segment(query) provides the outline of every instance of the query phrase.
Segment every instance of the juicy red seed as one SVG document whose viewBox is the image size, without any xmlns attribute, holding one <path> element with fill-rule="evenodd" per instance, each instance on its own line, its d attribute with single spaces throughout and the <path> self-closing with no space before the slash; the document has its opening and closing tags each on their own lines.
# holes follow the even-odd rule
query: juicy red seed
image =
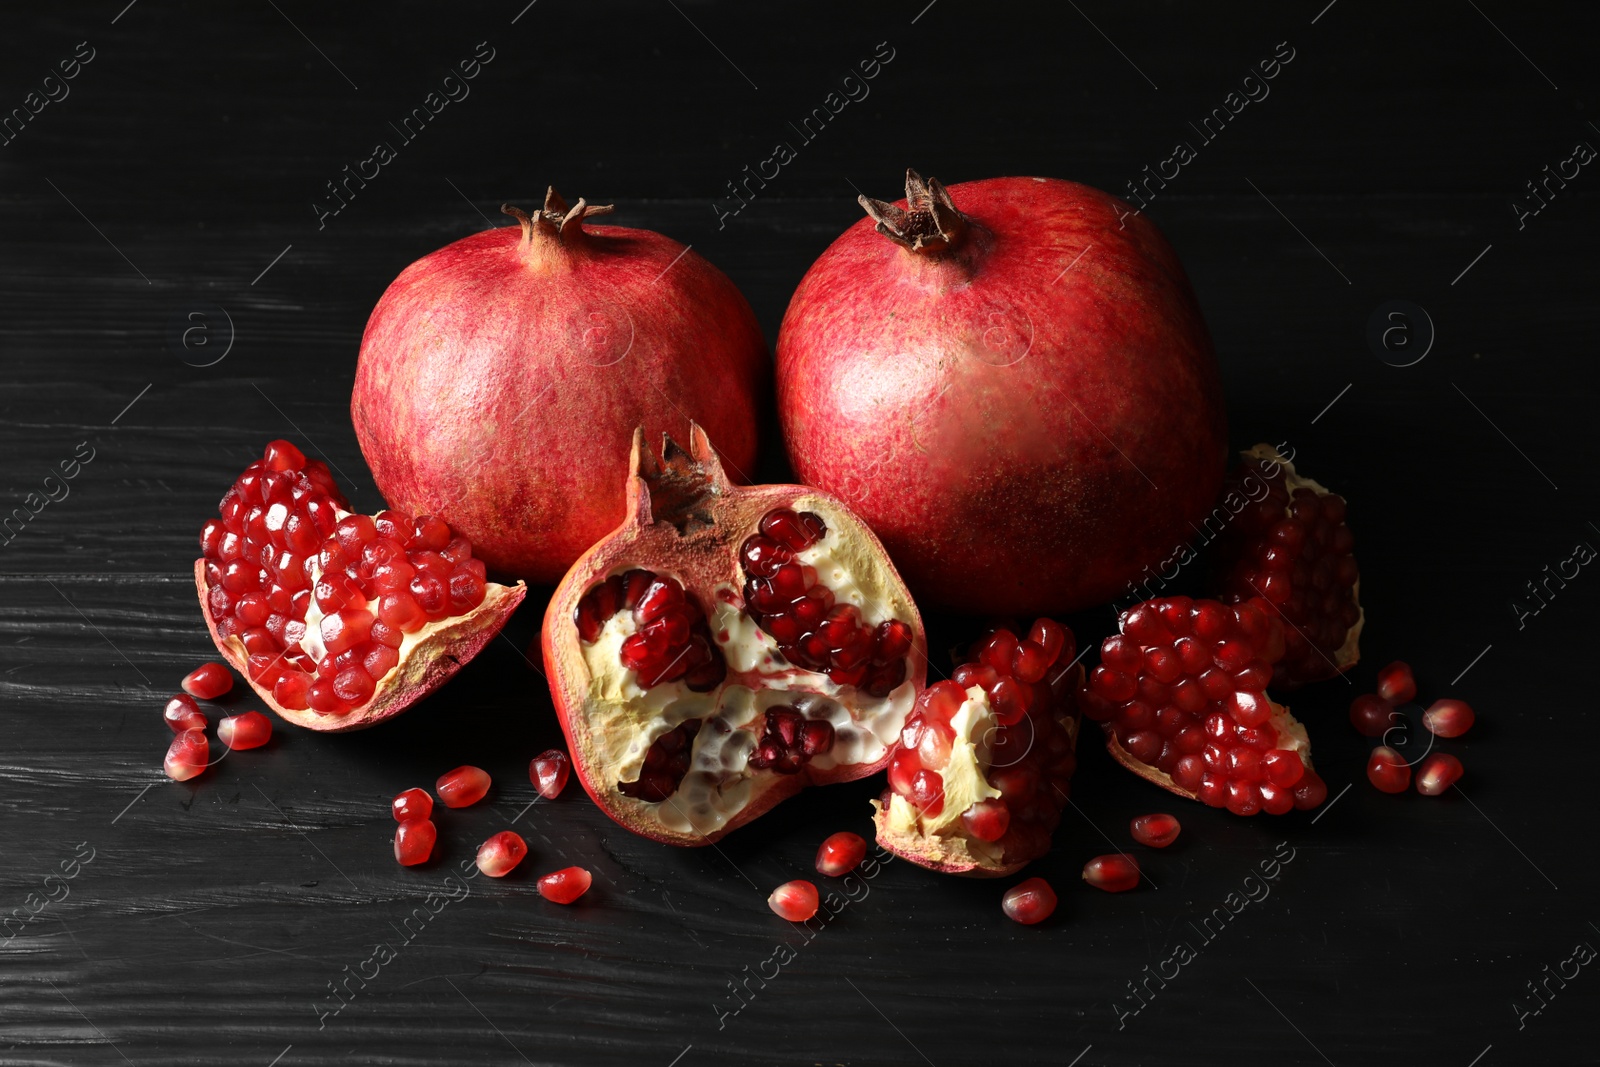
<svg viewBox="0 0 1600 1067">
<path fill-rule="evenodd" d="M 1300 755 L 1294 751 L 1279 749 L 1267 752 L 1263 758 L 1264 778 L 1276 787 L 1288 788 L 1295 786 L 1308 772 Z"/>
<path fill-rule="evenodd" d="M 197 668 L 184 677 L 180 686 L 187 694 L 200 699 L 213 700 L 228 692 L 232 687 L 233 681 L 231 673 L 224 664 L 209 661 Z"/>
<path fill-rule="evenodd" d="M 692 761 L 693 743 L 701 724 L 699 720 L 692 719 L 656 738 L 647 751 L 638 779 L 633 782 L 619 782 L 617 788 L 620 794 L 651 803 L 657 803 L 666 800 L 676 792 Z"/>
<path fill-rule="evenodd" d="M 592 875 L 588 870 L 575 866 L 562 869 L 540 877 L 537 883 L 537 890 L 541 896 L 555 903 L 566 905 L 574 902 L 587 892 L 592 883 Z"/>
<path fill-rule="evenodd" d="M 814 884 L 804 880 L 793 880 L 777 887 L 768 898 L 769 908 L 780 917 L 792 922 L 801 922 L 811 919 L 819 908 L 819 894 Z"/>
<path fill-rule="evenodd" d="M 1469 704 L 1458 699 L 1446 698 L 1435 701 L 1423 715 L 1423 722 L 1426 728 L 1435 735 L 1446 738 L 1454 738 L 1465 734 L 1475 723 L 1475 713 Z"/>
<path fill-rule="evenodd" d="M 967 832 L 977 839 L 989 842 L 999 841 L 1008 830 L 1011 818 L 1011 811 L 1001 799 L 991 798 L 976 802 L 961 814 L 962 822 Z"/>
<path fill-rule="evenodd" d="M 488 876 L 498 878 L 503 877 L 516 867 L 529 853 L 524 838 L 512 831 L 502 831 L 493 835 L 480 846 L 476 858 L 476 863 L 480 871 Z"/>
<path fill-rule="evenodd" d="M 1442 794 L 1464 775 L 1464 768 L 1459 759 L 1452 755 L 1441 753 L 1434 753 L 1423 760 L 1418 770 L 1416 780 L 1417 791 L 1423 795 L 1434 796 Z"/>
<path fill-rule="evenodd" d="M 799 552 L 809 547 L 822 537 L 816 531 L 822 521 L 814 515 L 806 514 L 814 523 L 805 522 L 802 516 L 786 508 L 779 508 L 767 513 L 760 522 L 761 534 L 793 552 Z"/>
<path fill-rule="evenodd" d="M 550 749 L 533 758 L 529 765 L 530 780 L 540 794 L 547 799 L 554 799 L 559 796 L 566 785 L 569 778 L 571 768 L 569 759 L 565 751 Z"/>
<path fill-rule="evenodd" d="M 348 714 L 351 709 L 339 699 L 335 692 L 332 679 L 320 678 L 308 685 L 306 696 L 308 705 L 313 710 L 324 714 L 339 715 Z"/>
<path fill-rule="evenodd" d="M 363 706 L 375 693 L 375 683 L 371 676 L 360 666 L 352 666 L 337 672 L 333 679 L 333 692 L 341 702 L 352 707 Z"/>
<path fill-rule="evenodd" d="M 397 826 L 394 837 L 394 854 L 397 862 L 404 866 L 413 866 L 428 862 L 437 839 L 437 829 L 431 821 L 425 817 L 403 821 Z"/>
<path fill-rule="evenodd" d="M 306 457 L 296 446 L 285 440 L 273 440 L 266 446 L 262 461 L 266 468 L 273 471 L 298 471 L 306 465 Z"/>
<path fill-rule="evenodd" d="M 936 817 L 942 812 L 944 803 L 944 789 L 942 776 L 936 771 L 922 768 L 916 772 L 912 779 L 908 799 L 921 814 L 930 818 Z"/>
<path fill-rule="evenodd" d="M 401 823 L 430 818 L 433 807 L 432 797 L 423 789 L 414 787 L 406 790 L 395 796 L 391 806 L 394 819 Z"/>
<path fill-rule="evenodd" d="M 231 750 L 238 751 L 253 749 L 265 745 L 271 737 L 272 729 L 271 721 L 259 711 L 250 711 L 241 714 L 222 718 L 218 725 L 218 738 L 222 745 Z"/>
<path fill-rule="evenodd" d="M 1411 668 L 1404 661 L 1395 661 L 1381 670 L 1378 676 L 1377 692 L 1380 697 L 1392 704 L 1401 704 L 1411 701 L 1416 697 L 1417 689 Z"/>
<path fill-rule="evenodd" d="M 817 853 L 815 864 L 818 873 L 833 877 L 840 877 L 854 870 L 865 858 L 867 843 L 861 836 L 850 832 L 838 832 L 825 839 Z"/>
<path fill-rule="evenodd" d="M 1319 806 L 1326 800 L 1328 789 L 1322 779 L 1313 771 L 1307 769 L 1302 778 L 1293 788 L 1294 806 L 1297 810 L 1310 810 Z"/>
<path fill-rule="evenodd" d="M 164 710 L 164 721 L 174 733 L 182 733 L 187 730 L 194 729 L 205 730 L 207 723 L 207 719 L 193 698 L 185 693 L 175 696 L 168 701 Z"/>
<path fill-rule="evenodd" d="M 1349 709 L 1350 722 L 1357 732 L 1366 737 L 1381 737 L 1396 723 L 1400 721 L 1400 716 L 1394 712 L 1393 706 L 1377 694 L 1363 694 L 1355 698 L 1351 703 Z"/>
<path fill-rule="evenodd" d="M 463 808 L 475 804 L 485 796 L 491 784 L 490 775 L 476 766 L 463 765 L 442 775 L 436 782 L 435 792 L 441 802 L 448 808 Z"/>
<path fill-rule="evenodd" d="M 209 744 L 202 729 L 189 729 L 175 736 L 170 745 L 164 761 L 164 770 L 168 777 L 178 781 L 188 780 L 201 773 L 209 763 Z"/>
<path fill-rule="evenodd" d="M 795 708 L 779 705 L 766 710 L 762 732 L 748 761 L 748 766 L 760 770 L 772 770 L 781 774 L 797 773 L 811 756 L 830 750 L 835 739 L 831 724 L 822 720 L 806 720 Z"/>
<path fill-rule="evenodd" d="M 1384 792 L 1393 794 L 1405 791 L 1410 784 L 1412 774 L 1411 769 L 1399 752 L 1389 746 L 1379 746 L 1371 752 L 1366 769 L 1368 779 L 1375 787 Z"/>
<path fill-rule="evenodd" d="M 1141 873 L 1137 860 L 1126 854 L 1119 853 L 1098 856 L 1090 860 L 1083 868 L 1082 877 L 1089 885 L 1107 892 L 1123 892 L 1135 888 L 1140 881 Z"/>
<path fill-rule="evenodd" d="M 1181 828 L 1179 821 L 1169 814 L 1158 813 L 1135 817 L 1130 824 L 1130 832 L 1137 842 L 1153 848 L 1165 848 L 1174 842 L 1178 836 Z"/>
<path fill-rule="evenodd" d="M 1058 662 L 1065 656 L 1069 661 L 1074 657 L 1075 651 L 1072 647 L 1072 634 L 1065 626 L 1049 618 L 1041 618 L 1036 620 L 1029 634 L 1028 640 L 1043 648 L 1050 664 Z"/>
<path fill-rule="evenodd" d="M 1053 913 L 1057 905 L 1057 897 L 1053 889 L 1043 878 L 1033 876 L 1006 891 L 1002 899 L 1002 908 L 1007 917 L 1020 924 L 1031 925 L 1044 921 Z"/>
</svg>

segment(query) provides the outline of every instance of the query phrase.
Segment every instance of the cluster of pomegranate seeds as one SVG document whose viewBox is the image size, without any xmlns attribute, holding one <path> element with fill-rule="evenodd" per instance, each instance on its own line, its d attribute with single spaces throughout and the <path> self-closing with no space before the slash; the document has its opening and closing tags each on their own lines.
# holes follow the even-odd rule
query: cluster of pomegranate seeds
<svg viewBox="0 0 1600 1067">
<path fill-rule="evenodd" d="M 695 596 L 674 579 L 636 568 L 599 583 L 582 597 L 575 612 L 580 638 L 588 644 L 598 639 L 606 622 L 620 611 L 631 611 L 637 630 L 623 641 L 618 655 L 623 666 L 636 672 L 638 684 L 645 689 L 666 682 L 681 681 L 692 691 L 705 692 L 716 688 L 726 676 L 726 662 L 711 638 L 704 611 Z"/>
<path fill-rule="evenodd" d="M 584 868 L 573 866 L 547 874 L 537 880 L 537 890 L 541 896 L 555 903 L 566 905 L 574 902 L 588 891 L 592 883 L 591 873 Z"/>
<path fill-rule="evenodd" d="M 889 786 L 925 818 L 937 818 L 944 810 L 944 772 L 956 738 L 951 722 L 974 686 L 986 694 L 996 725 L 989 739 L 990 765 L 983 769 L 988 782 L 1002 796 L 980 800 L 961 813 L 962 828 L 975 839 L 1002 843 L 1003 854 L 1035 856 L 1047 850 L 1076 766 L 1071 737 L 1057 718 L 1047 678 L 1051 666 L 1076 654 L 1070 630 L 1051 619 L 1039 619 L 1023 641 L 1006 629 L 996 630 L 975 645 L 973 661 L 957 667 L 951 679 L 933 684 L 920 694 L 902 729 L 900 744 L 888 767 Z"/>
<path fill-rule="evenodd" d="M 1095 857 L 1085 864 L 1082 874 L 1084 881 L 1096 888 L 1112 893 L 1129 891 L 1137 886 L 1142 875 L 1137 860 L 1127 854 L 1115 853 Z"/>
<path fill-rule="evenodd" d="M 218 739 L 226 748 L 237 751 L 257 748 L 266 744 L 271 737 L 272 729 L 271 721 L 259 711 L 251 711 L 222 718 L 218 725 Z"/>
<path fill-rule="evenodd" d="M 829 751 L 834 743 L 834 727 L 825 720 L 809 720 L 793 707 L 780 705 L 768 708 L 764 714 L 763 730 L 748 760 L 748 766 L 760 770 L 771 770 L 781 774 L 795 774 L 812 756 Z"/>
<path fill-rule="evenodd" d="M 815 569 L 794 557 L 819 542 L 828 533 L 824 521 L 813 513 L 780 508 L 768 512 L 759 523 L 759 532 L 750 536 L 741 547 L 740 560 L 746 578 L 743 593 L 746 609 L 759 626 L 776 642 L 784 658 L 798 668 L 828 675 L 835 684 L 860 687 L 875 698 L 885 697 L 906 679 L 906 657 L 912 649 L 912 627 L 899 619 L 888 619 L 875 627 L 865 622 L 856 605 L 835 603 L 834 592 L 819 580 Z"/>
<path fill-rule="evenodd" d="M 1411 768 L 1402 755 L 1395 749 L 1381 744 L 1371 752 L 1366 768 L 1367 777 L 1373 786 L 1385 793 L 1397 794 L 1405 791 L 1410 784 L 1412 773 Z"/>
<path fill-rule="evenodd" d="M 565 752 L 557 749 L 549 749 L 530 760 L 529 772 L 530 780 L 541 796 L 548 800 L 558 797 L 567 784 L 570 774 L 571 766 L 569 758 Z"/>
<path fill-rule="evenodd" d="M 1435 735 L 1444 738 L 1455 738 L 1463 735 L 1471 728 L 1475 721 L 1475 713 L 1469 704 L 1457 699 L 1445 698 L 1436 701 L 1427 709 L 1423 716 L 1424 726 Z"/>
<path fill-rule="evenodd" d="M 187 730 L 195 729 L 204 730 L 207 725 L 207 720 L 194 698 L 186 694 L 179 694 L 170 699 L 164 708 L 164 721 L 174 733 L 181 733 Z"/>
<path fill-rule="evenodd" d="M 209 764 L 209 744 L 203 729 L 186 729 L 175 736 L 164 759 L 164 771 L 169 778 L 178 781 L 184 781 L 199 775 Z"/>
<path fill-rule="evenodd" d="M 1352 700 L 1349 710 L 1350 721 L 1357 732 L 1366 737 L 1382 737 L 1400 718 L 1391 705 L 1381 697 L 1375 694 L 1362 694 Z"/>
<path fill-rule="evenodd" d="M 793 880 L 777 887 L 768 898 L 768 906 L 774 913 L 791 922 L 803 922 L 813 917 L 819 908 L 819 893 L 814 884 L 805 880 Z"/>
<path fill-rule="evenodd" d="M 1269 488 L 1267 495 L 1238 514 L 1218 544 L 1223 564 L 1221 599 L 1234 604 L 1260 596 L 1276 607 L 1288 622 L 1284 653 L 1275 666 L 1279 683 L 1291 686 L 1332 677 L 1339 672 L 1336 654 L 1361 616 L 1355 593 L 1359 570 L 1352 551 L 1353 537 L 1345 522 L 1346 500 L 1335 494 L 1321 494 L 1309 487 L 1288 488 L 1282 464 L 1252 455 L 1231 477 L 1229 490 L 1244 495 L 1243 483 L 1252 477 L 1264 480 Z"/>
<path fill-rule="evenodd" d="M 396 822 L 401 823 L 428 819 L 431 815 L 434 799 L 422 788 L 410 788 L 397 795 L 392 802 L 392 813 Z"/>
<path fill-rule="evenodd" d="M 819 848 L 815 863 L 818 873 L 832 877 L 840 877 L 853 871 L 865 857 L 867 846 L 866 841 L 859 835 L 849 832 L 838 832 L 828 837 Z"/>
<path fill-rule="evenodd" d="M 221 637 L 235 637 L 244 645 L 251 681 L 272 689 L 274 701 L 283 708 L 343 716 L 372 699 L 378 682 L 398 663 L 404 638 L 433 622 L 468 613 L 484 601 L 487 575 L 483 563 L 472 558 L 471 546 L 442 520 L 429 516 L 414 519 L 393 511 L 340 517 L 346 506 L 324 463 L 309 460 L 288 441 L 269 443 L 263 459 L 249 466 L 222 499 L 219 519 L 209 520 L 200 531 L 210 614 Z M 308 635 L 307 613 L 314 601 L 320 617 L 316 639 Z M 318 638 L 325 653 L 314 656 Z"/>
<path fill-rule="evenodd" d="M 1442 794 L 1464 775 L 1464 767 L 1455 756 L 1443 753 L 1434 753 L 1422 761 L 1416 776 L 1416 787 L 1418 792 L 1427 796 L 1436 796 Z"/>
<path fill-rule="evenodd" d="M 1417 687 L 1412 670 L 1408 664 L 1402 661 L 1395 661 L 1378 672 L 1377 695 L 1392 705 L 1404 704 L 1414 700 L 1417 694 Z"/>
<path fill-rule="evenodd" d="M 1137 817 L 1130 821 L 1130 832 L 1136 842 L 1154 848 L 1164 848 L 1172 844 L 1179 835 L 1181 828 L 1179 821 L 1169 814 L 1157 813 Z"/>
<path fill-rule="evenodd" d="M 527 855 L 528 849 L 524 839 L 514 831 L 502 831 L 493 835 L 480 846 L 476 858 L 476 864 L 481 872 L 489 877 L 500 878 L 511 872 Z"/>
<path fill-rule="evenodd" d="M 1057 905 L 1057 898 L 1053 889 L 1042 877 L 1032 877 L 1007 890 L 1002 899 L 1002 908 L 1007 917 L 1020 924 L 1031 925 L 1042 922 L 1053 913 Z"/>
<path fill-rule="evenodd" d="M 464 765 L 442 775 L 436 782 L 435 792 L 442 803 L 448 808 L 463 808 L 475 804 L 485 796 L 491 784 L 491 776 L 476 766 Z"/>
<path fill-rule="evenodd" d="M 648 749 L 639 777 L 635 782 L 619 783 L 618 791 L 624 795 L 652 803 L 660 803 L 675 793 L 690 767 L 693 741 L 701 725 L 700 720 L 691 719 L 659 736 Z"/>
<path fill-rule="evenodd" d="M 427 862 L 436 843 L 437 831 L 435 824 L 426 818 L 405 820 L 398 825 L 394 839 L 394 854 L 398 863 L 404 866 L 414 866 Z"/>
<path fill-rule="evenodd" d="M 1233 605 L 1176 596 L 1144 602 L 1122 613 L 1120 632 L 1102 642 L 1102 662 L 1089 675 L 1083 707 L 1089 717 L 1109 724 L 1118 744 L 1136 761 L 1164 772 L 1182 790 L 1213 806 L 1241 815 L 1317 807 L 1326 797 L 1326 786 L 1293 749 L 1278 747 L 1282 739 L 1273 719 L 1276 710 L 1265 689 L 1285 648 L 1284 629 L 1270 606 L 1258 599 Z"/>
<path fill-rule="evenodd" d="M 214 662 L 208 662 L 196 668 L 183 678 L 181 686 L 185 693 L 198 699 L 213 700 L 225 694 L 231 690 L 233 682 L 232 675 L 226 665 Z"/>
</svg>

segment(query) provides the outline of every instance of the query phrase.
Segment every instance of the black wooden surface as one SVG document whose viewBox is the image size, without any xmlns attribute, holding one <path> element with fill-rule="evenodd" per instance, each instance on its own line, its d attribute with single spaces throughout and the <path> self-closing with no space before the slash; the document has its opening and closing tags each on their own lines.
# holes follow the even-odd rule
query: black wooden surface
<svg viewBox="0 0 1600 1067">
<path fill-rule="evenodd" d="M 1579 945 L 1600 945 L 1593 845 L 1595 576 L 1586 568 L 1520 622 L 1513 601 L 1600 532 L 1595 501 L 1594 165 L 1520 221 L 1511 205 L 1580 141 L 1597 146 L 1593 5 L 1296 3 L 984 5 L 961 0 L 767 6 L 695 2 L 332 5 L 280 0 L 214 5 L 96 0 L 95 4 L 10 6 L 0 37 L 0 112 L 17 107 L 74 53 L 94 56 L 0 151 L 1 511 L 24 505 L 61 461 L 94 456 L 0 551 L 0 915 L 20 916 L 0 939 L 0 1061 L 9 1064 L 1035 1064 L 1597 1062 L 1589 1038 L 1600 975 L 1572 960 Z M 1052 922 L 1026 930 L 1001 917 L 998 884 L 946 879 L 894 862 L 811 938 L 766 911 L 772 886 L 805 873 L 823 835 L 865 825 L 875 782 L 811 792 L 712 849 L 673 851 L 617 829 L 578 792 L 530 808 L 527 757 L 560 739 L 543 681 L 522 658 L 544 606 L 538 594 L 455 683 L 398 722 L 350 737 L 319 737 L 281 725 L 268 749 L 237 754 L 189 785 L 163 779 L 161 703 L 210 648 L 188 575 L 197 527 L 266 439 L 288 435 L 329 460 L 363 510 L 379 505 L 346 415 L 356 349 L 371 304 L 406 263 L 557 185 L 695 246 L 747 292 L 771 340 L 794 282 L 857 211 L 856 190 L 893 197 L 907 164 L 951 182 L 1019 172 L 1075 178 L 1119 193 L 1180 139 L 1199 152 L 1149 207 L 1188 265 L 1223 360 L 1235 444 L 1290 441 L 1305 469 L 1350 497 L 1368 615 L 1364 662 L 1352 677 L 1296 695 L 1335 799 L 1320 817 L 1239 819 L 1166 797 L 1087 750 L 1055 852 L 1034 866 L 1063 896 Z M 1460 695 L 1480 708 L 1461 788 L 1440 799 L 1380 796 L 1364 782 L 1366 743 L 1345 725 L 1344 705 L 1396 656 L 1414 664 L 1425 696 Z M 438 862 L 404 871 L 390 858 L 388 797 L 464 761 L 486 766 L 498 783 L 484 806 L 441 817 Z M 343 210 L 319 227 L 314 201 L 485 40 L 494 55 L 475 80 Z M 719 229 L 727 182 L 758 163 L 882 41 L 895 57 L 753 203 Z M 1178 846 L 1144 856 L 1151 885 L 1115 898 L 1080 885 L 1083 860 L 1125 843 L 1128 817 L 1164 808 L 1185 822 Z M 534 856 L 504 883 L 476 879 L 408 939 L 403 922 L 489 832 L 515 824 Z M 1369 315 L 1394 298 L 1425 308 L 1438 335 L 1420 364 L 1389 366 L 1366 342 Z M 1281 43 L 1295 56 L 1211 144 L 1190 130 Z M 570 863 L 597 872 L 583 905 L 561 910 L 536 897 L 532 876 Z M 1196 954 L 1136 1015 L 1129 990 L 1183 943 Z M 393 954 L 336 1015 L 329 985 L 363 970 L 380 944 Z M 1210 941 L 1197 928 L 1231 893 L 1257 895 Z M 729 986 L 794 955 L 737 1010 Z M 935 648 L 971 634 L 970 620 L 936 619 Z M 1072 621 L 1085 641 L 1112 623 L 1101 611 Z M 1248 876 L 1292 853 L 1266 884 Z"/>
</svg>

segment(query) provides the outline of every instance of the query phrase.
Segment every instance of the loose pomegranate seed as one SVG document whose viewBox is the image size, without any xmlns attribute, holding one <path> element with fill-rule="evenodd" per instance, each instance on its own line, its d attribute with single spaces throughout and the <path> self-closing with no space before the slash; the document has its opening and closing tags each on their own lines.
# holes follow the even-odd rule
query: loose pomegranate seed
<svg viewBox="0 0 1600 1067">
<path fill-rule="evenodd" d="M 209 762 L 209 743 L 203 731 L 198 729 L 190 729 L 176 735 L 170 745 L 164 761 L 164 770 L 168 777 L 178 781 L 184 781 L 194 777 L 204 771 Z"/>
<path fill-rule="evenodd" d="M 231 671 L 223 664 L 209 661 L 197 668 L 184 677 L 180 686 L 185 692 L 196 698 L 207 700 L 214 700 L 231 690 L 233 682 Z"/>
<path fill-rule="evenodd" d="M 1137 861 L 1129 855 L 1118 853 L 1098 856 L 1088 861 L 1083 870 L 1083 879 L 1093 887 L 1109 892 L 1123 892 L 1135 888 L 1140 881 L 1141 873 Z"/>
<path fill-rule="evenodd" d="M 435 791 L 440 801 L 448 808 L 463 808 L 475 804 L 485 796 L 492 781 L 487 772 L 470 765 L 464 765 L 442 775 L 437 781 Z"/>
<path fill-rule="evenodd" d="M 1165 848 L 1174 842 L 1179 835 L 1181 827 L 1179 821 L 1169 814 L 1159 813 L 1135 817 L 1130 824 L 1130 830 L 1133 837 L 1137 842 L 1153 848 Z"/>
<path fill-rule="evenodd" d="M 558 797 L 568 782 L 570 771 L 570 761 L 565 751 L 550 749 L 531 759 L 529 770 L 531 782 L 535 785 L 539 794 L 549 800 Z"/>
<path fill-rule="evenodd" d="M 664 801 L 675 793 L 690 768 L 693 742 L 700 728 L 700 720 L 689 720 L 657 738 L 648 750 L 638 779 L 630 783 L 619 783 L 618 790 L 624 795 L 652 803 Z"/>
<path fill-rule="evenodd" d="M 867 848 L 865 840 L 857 834 L 849 832 L 838 832 L 825 839 L 817 853 L 815 865 L 818 872 L 831 877 L 840 877 L 854 870 L 864 859 Z"/>
<path fill-rule="evenodd" d="M 1351 723 L 1360 734 L 1367 737 L 1381 737 L 1396 723 L 1400 721 L 1400 717 L 1394 710 L 1393 705 L 1376 694 L 1365 694 L 1356 697 L 1350 704 L 1349 715 Z"/>
<path fill-rule="evenodd" d="M 392 802 L 392 813 L 395 820 L 401 823 L 428 819 L 431 815 L 433 804 L 432 797 L 422 788 L 410 788 L 397 795 Z"/>
<path fill-rule="evenodd" d="M 438 834 L 435 825 L 425 817 L 399 822 L 394 837 L 394 852 L 397 862 L 404 866 L 414 866 L 427 862 L 431 855 Z"/>
<path fill-rule="evenodd" d="M 1459 759 L 1449 754 L 1435 753 L 1423 760 L 1417 773 L 1416 784 L 1417 791 L 1423 795 L 1434 796 L 1442 794 L 1458 781 L 1464 773 L 1464 768 Z"/>
<path fill-rule="evenodd" d="M 491 877 L 504 877 L 526 857 L 528 850 L 524 838 L 512 831 L 502 831 L 492 836 L 481 845 L 477 853 L 476 864 L 481 872 Z"/>
<path fill-rule="evenodd" d="M 792 922 L 802 922 L 814 917 L 819 906 L 819 894 L 813 883 L 803 880 L 793 880 L 777 887 L 768 898 L 769 908 L 777 915 Z"/>
<path fill-rule="evenodd" d="M 168 701 L 164 710 L 164 721 L 174 733 L 180 733 L 192 729 L 204 730 L 207 725 L 207 719 L 193 698 L 185 693 L 175 696 Z"/>
<path fill-rule="evenodd" d="M 1402 661 L 1395 661 L 1381 670 L 1378 676 L 1377 692 L 1380 697 L 1392 704 L 1404 704 L 1416 698 L 1417 688 L 1410 666 Z"/>
<path fill-rule="evenodd" d="M 574 866 L 559 870 L 538 878 L 537 889 L 541 896 L 556 903 L 565 905 L 573 903 L 591 887 L 592 879 L 590 872 L 583 868 Z"/>
<path fill-rule="evenodd" d="M 1423 723 L 1428 730 L 1440 737 L 1451 738 L 1462 736 L 1472 727 L 1475 721 L 1475 713 L 1469 704 L 1460 700 L 1448 698 L 1435 701 L 1423 715 Z"/>
<path fill-rule="evenodd" d="M 1002 907 L 1007 917 L 1020 924 L 1031 925 L 1042 922 L 1053 913 L 1057 905 L 1057 897 L 1051 886 L 1041 877 L 1032 877 L 1007 890 L 1002 899 Z"/>
<path fill-rule="evenodd" d="M 1404 792 L 1410 784 L 1412 774 L 1411 769 L 1399 752 L 1388 746 L 1379 746 L 1372 751 L 1367 764 L 1366 772 L 1370 782 L 1381 791 L 1392 794 Z"/>
<path fill-rule="evenodd" d="M 218 740 L 228 749 L 237 751 L 257 748 L 266 744 L 272 733 L 272 722 L 260 711 L 250 711 L 241 714 L 222 718 L 218 725 Z"/>
</svg>

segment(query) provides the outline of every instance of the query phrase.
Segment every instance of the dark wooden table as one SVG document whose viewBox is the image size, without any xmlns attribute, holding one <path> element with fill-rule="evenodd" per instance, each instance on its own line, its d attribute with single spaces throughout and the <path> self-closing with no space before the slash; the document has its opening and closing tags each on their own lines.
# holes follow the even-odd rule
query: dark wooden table
<svg viewBox="0 0 1600 1067">
<path fill-rule="evenodd" d="M 0 40 L 0 110 L 19 108 L 0 149 L 3 512 L 29 508 L 0 546 L 0 916 L 0 1063 L 35 1064 L 1034 1064 L 1593 1062 L 1595 904 L 1594 568 L 1516 606 L 1581 544 L 1597 545 L 1595 167 L 1564 162 L 1600 143 L 1592 118 L 1598 14 L 1592 5 L 1298 3 L 987 6 L 965 1 L 760 6 L 694 2 L 333 5 L 106 0 L 9 11 Z M 1291 441 L 1305 469 L 1348 495 L 1364 574 L 1365 660 L 1351 678 L 1297 694 L 1334 797 L 1318 816 L 1242 819 L 1170 799 L 1087 750 L 1055 852 L 1034 866 L 1063 892 L 1052 922 L 1022 929 L 1000 915 L 1000 888 L 891 863 L 811 939 L 766 911 L 769 888 L 804 872 L 825 833 L 864 825 L 876 781 L 812 792 L 710 850 L 671 850 L 619 830 L 578 791 L 528 810 L 527 758 L 560 738 L 543 681 L 522 659 L 544 607 L 540 594 L 450 687 L 398 722 L 350 737 L 314 736 L 281 724 L 270 748 L 236 755 L 189 785 L 163 779 L 161 703 L 210 648 L 189 577 L 197 528 L 267 438 L 289 436 L 335 465 L 361 509 L 379 506 L 346 414 L 357 346 L 370 306 L 405 264 L 557 186 L 694 245 L 747 292 L 770 339 L 799 275 L 856 213 L 856 190 L 893 197 L 907 164 L 951 182 L 1014 173 L 1066 176 L 1121 193 L 1184 140 L 1196 153 L 1147 207 L 1188 264 L 1223 360 L 1235 443 Z M 1480 709 L 1462 786 L 1440 799 L 1377 794 L 1343 709 L 1387 660 L 1413 663 L 1426 696 L 1461 695 Z M 406 871 L 391 860 L 388 797 L 464 761 L 486 766 L 498 782 L 486 805 L 442 817 L 439 863 Z M 765 158 L 882 41 L 894 57 L 747 208 L 729 218 L 726 184 Z M 1130 816 L 1164 808 L 1185 822 L 1178 846 L 1145 856 L 1152 885 L 1114 897 L 1081 886 L 1083 860 L 1124 844 Z M 481 839 L 515 819 L 535 853 L 522 875 L 458 894 L 445 879 Z M 478 78 L 408 143 L 391 129 L 461 61 L 489 50 Z M 559 910 L 536 897 L 531 875 L 572 862 L 597 872 L 583 905 Z M 396 142 L 398 156 L 334 215 L 325 187 L 379 142 Z M 1373 314 L 1399 299 L 1410 347 L 1370 345 Z M 1193 127 L 1234 92 L 1256 96 L 1207 141 Z M 971 634 L 970 620 L 934 619 L 935 648 Z M 1112 625 L 1105 611 L 1072 620 L 1083 640 Z M 1270 82 L 1244 81 L 1259 62 L 1289 52 Z M 774 437 L 764 473 L 784 474 Z"/>
</svg>

